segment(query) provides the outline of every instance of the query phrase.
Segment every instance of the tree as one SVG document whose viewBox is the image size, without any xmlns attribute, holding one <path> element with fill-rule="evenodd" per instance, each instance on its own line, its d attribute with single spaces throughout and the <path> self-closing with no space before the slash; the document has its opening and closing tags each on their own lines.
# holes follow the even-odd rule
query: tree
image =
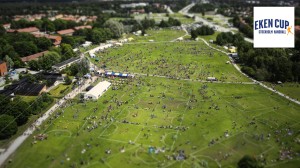
<svg viewBox="0 0 300 168">
<path fill-rule="evenodd" d="M 29 66 L 31 70 L 38 71 L 41 69 L 41 66 L 37 60 L 33 60 L 28 62 L 28 66 Z"/>
<path fill-rule="evenodd" d="M 18 127 L 16 121 L 14 121 L 14 117 L 9 115 L 3 114 L 4 115 L 0 115 L 1 120 L 0 121 L 0 139 L 3 140 L 1 139 L 6 139 L 10 137 L 16 133 L 18 129 Z"/>
<path fill-rule="evenodd" d="M 4 35 L 6 32 L 5 27 L 4 29 L 3 25 L 0 25 L 0 36 Z"/>
<path fill-rule="evenodd" d="M 22 125 L 26 123 L 30 114 L 29 104 L 26 102 L 22 100 L 18 97 L 16 99 L 9 104 L 7 106 L 7 114 L 13 116 L 15 119 L 18 126 Z"/>
<path fill-rule="evenodd" d="M 4 60 L 5 60 L 8 68 L 6 69 L 9 69 L 13 68 L 14 64 L 13 60 L 7 55 L 6 55 Z"/>
<path fill-rule="evenodd" d="M 38 64 L 39 64 L 41 69 L 48 70 L 50 70 L 52 66 L 60 62 L 61 58 L 59 54 L 56 52 L 51 51 L 47 53 L 38 60 Z M 33 62 L 32 64 L 34 64 Z"/>
<path fill-rule="evenodd" d="M 62 43 L 61 46 L 61 52 L 62 56 L 61 57 L 62 61 L 65 60 L 69 59 L 75 56 L 76 56 L 76 54 L 73 50 L 71 45 Z"/>
<path fill-rule="evenodd" d="M 121 37 L 124 32 L 124 27 L 122 23 L 112 20 L 109 20 L 105 22 L 104 27 L 108 28 L 109 29 L 113 32 L 113 36 L 114 38 L 118 38 Z"/>
<path fill-rule="evenodd" d="M 238 168 L 261 168 L 261 165 L 260 167 L 256 159 L 255 158 L 248 155 L 245 155 L 238 163 Z"/>
<path fill-rule="evenodd" d="M 23 57 L 26 56 L 34 54 L 38 52 L 37 46 L 31 41 L 19 41 L 15 43 L 14 46 L 15 51 L 17 51 L 19 55 Z"/>
<path fill-rule="evenodd" d="M 52 44 L 51 40 L 44 37 L 40 37 L 42 38 L 36 38 L 35 41 L 36 44 L 39 50 L 39 51 L 43 51 L 48 50 L 49 47 L 53 45 Z"/>
<path fill-rule="evenodd" d="M 68 76 L 65 78 L 65 83 L 66 85 L 70 85 L 72 82 L 71 78 Z"/>
</svg>

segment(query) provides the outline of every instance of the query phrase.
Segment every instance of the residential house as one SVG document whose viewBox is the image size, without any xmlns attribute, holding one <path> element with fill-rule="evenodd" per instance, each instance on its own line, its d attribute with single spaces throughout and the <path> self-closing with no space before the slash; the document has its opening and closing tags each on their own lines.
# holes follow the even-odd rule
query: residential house
<svg viewBox="0 0 300 168">
<path fill-rule="evenodd" d="M 57 31 L 58 34 L 63 35 L 72 36 L 75 31 L 72 29 L 67 29 L 63 30 Z"/>
<path fill-rule="evenodd" d="M 0 76 L 2 76 L 6 75 L 7 71 L 7 67 L 6 62 L 0 61 Z"/>
</svg>

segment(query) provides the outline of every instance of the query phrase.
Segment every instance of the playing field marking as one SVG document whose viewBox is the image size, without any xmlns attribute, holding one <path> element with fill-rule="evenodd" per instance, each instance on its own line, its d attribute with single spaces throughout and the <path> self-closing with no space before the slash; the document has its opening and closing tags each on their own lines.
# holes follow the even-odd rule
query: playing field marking
<svg viewBox="0 0 300 168">
<path fill-rule="evenodd" d="M 101 136 L 103 137 L 98 137 L 98 139 L 102 139 L 107 141 L 116 142 L 128 144 L 128 142 L 126 141 L 119 140 L 106 138 L 102 138 L 105 136 Z"/>
<path fill-rule="evenodd" d="M 204 155 L 193 155 L 191 156 L 198 157 L 202 157 L 207 158 L 213 161 L 220 167 L 222 167 L 221 164 L 222 163 L 220 163 L 215 159 L 212 158 L 212 157 Z M 198 160 L 200 159 L 195 158 Z"/>
<path fill-rule="evenodd" d="M 215 143 L 215 145 L 219 143 L 221 143 L 235 137 L 236 136 L 242 133 L 243 133 L 245 132 L 241 132 L 237 133 L 233 135 L 228 138 L 221 140 Z M 191 155 L 193 155 L 208 148 L 210 148 L 210 146 L 205 146 L 207 147 L 204 147 L 196 151 L 191 153 Z"/>
<path fill-rule="evenodd" d="M 106 131 L 109 126 L 110 128 L 110 125 L 114 122 L 110 122 L 109 124 L 102 132 L 98 137 L 101 137 Z M 116 120 L 118 116 L 123 113 L 124 109 L 127 108 L 129 108 L 125 106 L 121 111 L 119 114 L 118 112 L 116 116 L 114 116 L 114 117 Z M 134 95 L 131 100 L 133 100 L 136 96 L 137 95 Z"/>
<path fill-rule="evenodd" d="M 186 104 L 187 105 L 182 115 L 182 119 L 180 123 L 180 127 L 182 124 L 184 119 L 185 113 L 188 107 L 190 100 L 191 97 L 189 96 L 188 100 Z M 171 148 L 172 151 L 174 146 L 174 145 L 176 141 L 176 140 L 178 137 L 179 130 L 177 130 L 176 134 L 176 138 L 174 138 Z"/>
<path fill-rule="evenodd" d="M 54 132 L 56 136 L 56 132 L 65 132 L 69 133 L 69 136 L 67 137 L 71 137 L 72 136 L 72 132 L 68 130 L 52 130 L 45 133 L 48 134 Z"/>
</svg>

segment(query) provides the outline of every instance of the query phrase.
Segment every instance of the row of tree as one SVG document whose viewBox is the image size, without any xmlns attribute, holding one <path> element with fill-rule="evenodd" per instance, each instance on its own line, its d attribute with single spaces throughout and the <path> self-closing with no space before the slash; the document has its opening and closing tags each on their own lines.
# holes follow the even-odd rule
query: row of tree
<svg viewBox="0 0 300 168">
<path fill-rule="evenodd" d="M 216 43 L 220 45 L 232 45 L 237 47 L 238 49 L 239 62 L 240 62 L 242 66 L 242 70 L 250 76 L 258 80 L 265 81 L 269 81 L 273 82 L 280 81 L 284 82 L 287 81 L 292 81 L 299 82 L 300 78 L 300 54 L 299 50 L 293 49 L 289 49 L 279 48 L 275 49 L 271 48 L 266 48 L 254 49 L 252 44 L 246 42 L 241 34 L 233 34 L 230 32 L 226 33 L 221 33 L 217 36 Z"/>
<path fill-rule="evenodd" d="M 11 21 L 11 28 L 13 29 L 17 29 L 31 27 L 36 27 L 40 29 L 40 31 L 49 32 L 53 32 L 65 29 L 75 28 L 73 27 L 81 25 L 84 23 L 77 23 L 74 21 L 65 20 L 59 19 L 52 21 L 46 18 L 41 18 L 43 19 L 32 21 L 28 21 L 24 19 L 21 19 L 17 21 Z"/>
<path fill-rule="evenodd" d="M 49 95 L 45 93 L 36 98 L 37 99 L 29 103 L 25 101 L 20 97 L 16 97 L 11 101 L 6 97 L 2 95 L 0 95 L 0 108 L 2 109 L 0 113 L 0 139 L 6 139 L 10 137 L 16 133 L 18 129 L 18 126 L 24 125 L 28 120 L 29 117 L 34 114 L 35 115 L 40 113 L 44 108 L 49 106 L 53 101 L 53 98 L 49 96 Z"/>
</svg>

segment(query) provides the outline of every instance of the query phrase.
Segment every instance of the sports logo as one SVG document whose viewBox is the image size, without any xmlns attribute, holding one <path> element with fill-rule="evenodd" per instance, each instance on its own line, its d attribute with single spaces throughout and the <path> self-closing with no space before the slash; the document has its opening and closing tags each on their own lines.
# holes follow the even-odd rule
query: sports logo
<svg viewBox="0 0 300 168">
<path fill-rule="evenodd" d="M 253 26 L 254 34 L 254 47 L 257 48 L 294 48 L 294 7 L 254 7 L 254 22 Z"/>
</svg>

